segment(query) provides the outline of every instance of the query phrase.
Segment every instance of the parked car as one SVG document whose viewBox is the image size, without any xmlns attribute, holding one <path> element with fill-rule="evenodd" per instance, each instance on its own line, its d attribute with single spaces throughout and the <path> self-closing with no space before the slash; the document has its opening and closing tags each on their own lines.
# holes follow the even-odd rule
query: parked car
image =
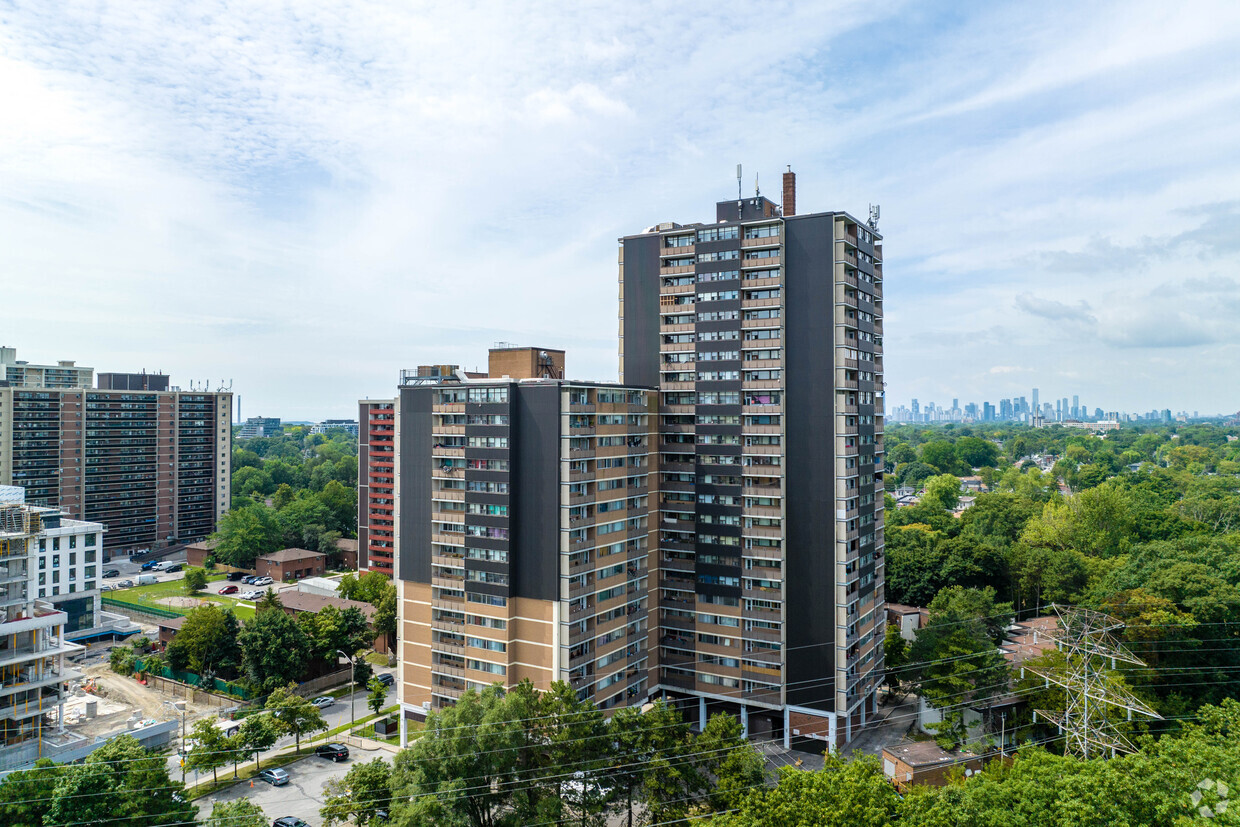
<svg viewBox="0 0 1240 827">
<path fill-rule="evenodd" d="M 374 811 L 373 820 L 380 822 L 387 822 L 389 819 L 389 812 L 385 809 L 379 809 Z"/>
<path fill-rule="evenodd" d="M 134 580 L 127 579 L 117 582 L 114 586 L 114 588 L 130 588 L 134 586 Z"/>
<path fill-rule="evenodd" d="M 163 569 L 163 572 L 168 573 L 173 573 L 182 571 L 183 567 L 181 564 L 170 564 Z"/>
<path fill-rule="evenodd" d="M 262 770 L 259 774 L 259 778 L 275 786 L 281 786 L 286 785 L 289 781 L 290 777 L 287 771 L 279 768 Z"/>
<path fill-rule="evenodd" d="M 149 571 L 155 568 L 159 564 L 155 561 L 144 561 L 140 566 L 140 571 Z"/>
<path fill-rule="evenodd" d="M 264 592 L 251 590 L 252 591 L 247 591 L 239 595 L 239 598 L 245 600 L 258 600 L 262 598 Z"/>
<path fill-rule="evenodd" d="M 245 576 L 243 572 L 230 572 L 227 576 L 227 581 L 233 582 L 242 581 Z"/>
<path fill-rule="evenodd" d="M 347 760 L 349 757 L 349 751 L 346 745 L 334 742 L 318 746 L 315 751 L 316 756 L 330 759 L 336 762 Z"/>
<path fill-rule="evenodd" d="M 391 673 L 382 673 L 375 675 L 375 678 L 386 686 L 391 688 L 395 683 L 395 676 Z"/>
<path fill-rule="evenodd" d="M 324 709 L 335 704 L 335 699 L 329 696 L 320 696 L 315 698 L 311 701 L 313 705 L 320 709 Z"/>
<path fill-rule="evenodd" d="M 258 578 L 254 581 L 254 585 L 263 586 L 272 585 L 274 581 L 271 577 L 267 576 L 263 576 Z"/>
<path fill-rule="evenodd" d="M 273 827 L 310 827 L 305 821 L 295 817 L 287 816 L 276 819 L 273 823 Z"/>
<path fill-rule="evenodd" d="M 247 584 L 253 585 L 258 578 L 254 575 L 250 575 L 242 578 L 242 583 Z"/>
<path fill-rule="evenodd" d="M 102 576 L 105 578 L 114 578 L 120 576 L 120 571 L 114 568 L 112 569 L 107 569 L 102 572 Z"/>
<path fill-rule="evenodd" d="M 239 587 L 235 585 L 226 585 L 219 590 L 217 594 L 224 595 L 228 595 L 237 593 L 239 591 Z"/>
</svg>

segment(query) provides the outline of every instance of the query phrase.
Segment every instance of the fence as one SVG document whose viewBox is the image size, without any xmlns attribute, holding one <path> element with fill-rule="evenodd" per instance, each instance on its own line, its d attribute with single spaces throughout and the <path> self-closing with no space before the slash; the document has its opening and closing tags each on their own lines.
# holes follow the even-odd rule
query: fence
<svg viewBox="0 0 1240 827">
<path fill-rule="evenodd" d="M 152 687 L 168 692 L 174 696 L 184 698 L 194 703 L 212 706 L 234 706 L 237 699 L 248 700 L 250 696 L 244 688 L 213 677 L 210 687 L 201 686 L 201 677 L 195 673 L 184 671 L 175 671 L 165 665 L 161 674 L 146 672 L 147 680 Z M 134 673 L 144 672 L 144 662 L 138 658 L 134 663 Z"/>
<path fill-rule="evenodd" d="M 351 679 L 352 669 L 345 669 L 304 682 L 296 688 L 297 695 L 308 696 L 318 694 L 324 690 L 346 685 Z"/>
<path fill-rule="evenodd" d="M 117 609 L 126 614 L 140 614 L 156 620 L 183 617 L 185 613 L 168 609 L 126 601 L 115 598 L 104 596 L 101 600 L 101 605 Z"/>
</svg>

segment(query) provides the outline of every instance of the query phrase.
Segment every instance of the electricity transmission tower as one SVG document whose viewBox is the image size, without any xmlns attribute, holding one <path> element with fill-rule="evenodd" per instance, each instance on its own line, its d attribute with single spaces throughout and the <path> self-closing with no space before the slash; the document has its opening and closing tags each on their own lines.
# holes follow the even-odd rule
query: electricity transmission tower
<svg viewBox="0 0 1240 827">
<path fill-rule="evenodd" d="M 1084 608 L 1053 606 L 1059 618 L 1059 628 L 1054 634 L 1058 646 L 1065 656 L 1065 667 L 1062 674 L 1049 670 L 1032 670 L 1047 681 L 1058 685 L 1065 690 L 1065 708 L 1063 713 L 1037 709 L 1037 714 L 1056 723 L 1066 738 L 1065 751 L 1087 759 L 1093 756 L 1135 751 L 1135 747 L 1107 721 L 1108 709 L 1125 709 L 1130 722 L 1135 714 L 1162 720 L 1160 715 L 1125 689 L 1114 685 L 1107 680 L 1106 660 L 1113 671 L 1118 662 L 1146 666 L 1113 636 L 1124 627 L 1123 623 L 1101 612 Z"/>
</svg>

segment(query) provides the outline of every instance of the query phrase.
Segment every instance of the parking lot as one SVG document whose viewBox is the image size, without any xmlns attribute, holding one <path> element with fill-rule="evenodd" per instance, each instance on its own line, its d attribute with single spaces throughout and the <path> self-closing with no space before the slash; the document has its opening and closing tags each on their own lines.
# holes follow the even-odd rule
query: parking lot
<svg viewBox="0 0 1240 827">
<path fill-rule="evenodd" d="M 275 787 L 263 781 L 245 782 L 197 801 L 200 817 L 208 817 L 215 801 L 245 798 L 262 807 L 268 819 L 273 820 L 285 816 L 301 818 L 313 827 L 321 827 L 323 821 L 318 812 L 325 800 L 322 787 L 330 780 L 343 777 L 355 762 L 367 762 L 378 756 L 390 761 L 392 754 L 382 750 L 370 752 L 351 747 L 351 757 L 341 763 L 311 756 L 284 767 L 291 777 L 287 785 Z"/>
</svg>

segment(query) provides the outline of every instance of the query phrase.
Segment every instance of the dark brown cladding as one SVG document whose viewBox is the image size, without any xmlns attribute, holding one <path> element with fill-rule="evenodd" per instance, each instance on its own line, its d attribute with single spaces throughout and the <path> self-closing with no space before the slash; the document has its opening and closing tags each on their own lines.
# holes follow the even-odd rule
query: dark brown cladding
<svg viewBox="0 0 1240 827">
<path fill-rule="evenodd" d="M 67 390 L 12 390 L 0 402 L 0 432 L 13 430 L 12 455 L 0 483 L 25 486 L 30 504 L 61 507 L 69 517 L 106 523 L 105 556 L 199 540 L 214 532 L 218 518 L 227 509 L 231 438 L 231 394 L 79 389 Z"/>
</svg>

